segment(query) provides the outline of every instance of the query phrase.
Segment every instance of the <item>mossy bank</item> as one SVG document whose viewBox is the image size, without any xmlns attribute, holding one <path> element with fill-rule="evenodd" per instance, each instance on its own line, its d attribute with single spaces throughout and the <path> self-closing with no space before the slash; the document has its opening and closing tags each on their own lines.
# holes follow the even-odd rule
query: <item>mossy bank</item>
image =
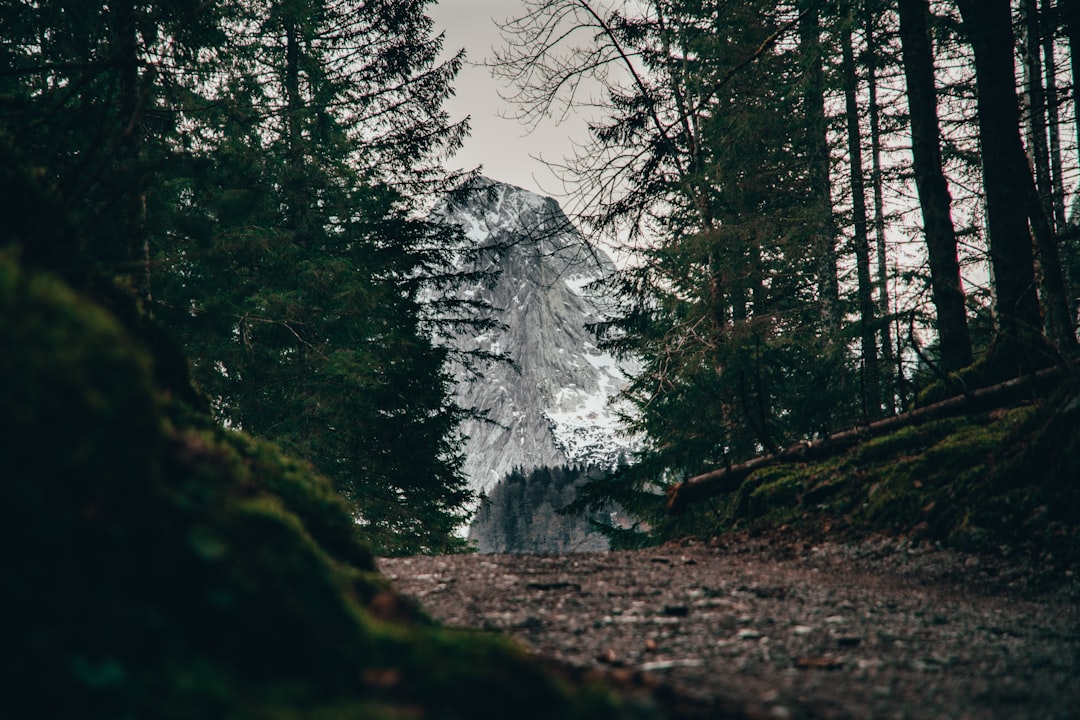
<svg viewBox="0 0 1080 720">
<path fill-rule="evenodd" d="M 1080 563 L 1080 380 L 1064 371 L 1056 389 L 1047 397 L 1032 397 L 1008 407 L 920 423 L 862 443 L 847 451 L 817 462 L 791 462 L 764 468 L 749 475 L 731 492 L 695 501 L 683 516 L 669 519 L 662 533 L 710 535 L 736 530 L 754 532 L 785 530 L 818 538 L 856 538 L 882 532 L 941 543 L 964 551 L 1022 554 L 1059 568 Z"/>
<path fill-rule="evenodd" d="M 536 665 L 522 650 L 501 639 L 440 628 L 396 595 L 381 577 L 344 504 L 308 466 L 283 456 L 274 446 L 222 428 L 154 381 L 155 358 L 108 314 L 48 276 L 26 273 L 9 257 L 0 257 L 0 434 L 3 574 L 0 583 L 7 621 L 0 714 L 5 717 L 82 718 L 336 718 L 617 717 L 620 709 L 604 690 L 576 687 Z"/>
</svg>

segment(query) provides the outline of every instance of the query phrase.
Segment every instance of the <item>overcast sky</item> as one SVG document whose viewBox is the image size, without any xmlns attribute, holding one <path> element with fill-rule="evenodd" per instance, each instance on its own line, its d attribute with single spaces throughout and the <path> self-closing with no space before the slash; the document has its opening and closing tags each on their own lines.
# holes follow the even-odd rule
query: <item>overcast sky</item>
<svg viewBox="0 0 1080 720">
<path fill-rule="evenodd" d="M 556 177 L 534 157 L 539 156 L 557 162 L 571 154 L 573 138 L 583 142 L 588 136 L 584 120 L 574 117 L 560 123 L 549 121 L 527 134 L 527 128 L 514 119 L 500 116 L 513 114 L 513 107 L 499 97 L 500 81 L 492 78 L 488 69 L 469 64 L 463 68 L 455 84 L 457 94 L 446 106 L 454 120 L 471 116 L 472 135 L 451 165 L 470 168 L 482 164 L 484 174 L 494 179 L 559 198 L 563 190 Z M 469 63 L 479 63 L 491 57 L 493 49 L 501 46 L 500 32 L 495 22 L 511 17 L 521 9 L 521 0 L 441 0 L 437 5 L 429 6 L 429 11 L 438 28 L 446 33 L 445 49 L 449 54 L 465 47 Z"/>
</svg>

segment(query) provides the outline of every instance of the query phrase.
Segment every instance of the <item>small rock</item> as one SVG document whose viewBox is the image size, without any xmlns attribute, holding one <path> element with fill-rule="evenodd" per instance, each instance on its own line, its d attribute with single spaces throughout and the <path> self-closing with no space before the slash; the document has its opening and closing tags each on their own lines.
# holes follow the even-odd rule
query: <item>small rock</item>
<svg viewBox="0 0 1080 720">
<path fill-rule="evenodd" d="M 613 648 L 609 648 L 596 658 L 598 662 L 611 665 L 620 665 L 617 655 Z"/>
<path fill-rule="evenodd" d="M 830 670 L 842 668 L 843 664 L 839 659 L 826 656 L 820 657 L 804 657 L 796 658 L 795 663 L 795 667 L 802 669 L 821 669 Z"/>
<path fill-rule="evenodd" d="M 737 637 L 744 640 L 757 639 L 761 638 L 761 633 L 754 630 L 747 629 L 739 632 Z"/>
<path fill-rule="evenodd" d="M 582 589 L 580 584 L 566 581 L 555 581 L 553 582 L 530 582 L 526 584 L 527 589 L 541 590 L 542 591 L 568 589 L 578 592 Z"/>
<path fill-rule="evenodd" d="M 671 660 L 648 662 L 641 665 L 640 670 L 648 672 L 653 671 L 670 669 L 680 667 L 699 667 L 705 663 L 699 659 L 683 659 L 681 660 Z"/>
</svg>

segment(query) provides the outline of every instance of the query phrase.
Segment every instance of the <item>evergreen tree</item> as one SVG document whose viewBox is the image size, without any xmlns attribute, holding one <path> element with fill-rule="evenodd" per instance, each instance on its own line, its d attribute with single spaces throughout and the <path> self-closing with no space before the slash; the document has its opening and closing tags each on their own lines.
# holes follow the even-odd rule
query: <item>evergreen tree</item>
<svg viewBox="0 0 1080 720">
<path fill-rule="evenodd" d="M 610 503 L 590 511 L 567 510 L 574 507 L 579 488 L 589 481 L 604 477 L 608 473 L 598 468 L 560 466 L 536 468 L 527 473 L 521 468 L 516 468 L 497 483 L 483 500 L 470 526 L 469 537 L 479 551 L 485 553 L 518 553 L 603 551 L 609 546 L 603 532 L 609 528 L 615 509 Z"/>
<path fill-rule="evenodd" d="M 456 425 L 463 412 L 452 403 L 445 353 L 431 338 L 439 318 L 423 305 L 454 277 L 449 265 L 456 235 L 419 219 L 425 195 L 451 188 L 459 178 L 440 169 L 444 155 L 459 144 L 466 126 L 451 124 L 442 108 L 461 57 L 438 61 L 441 44 L 424 12 L 427 1 L 283 0 L 58 2 L 0 6 L 1 126 L 48 177 L 79 226 L 68 245 L 57 244 L 55 234 L 25 233 L 19 238 L 26 259 L 51 267 L 100 295 L 137 297 L 145 311 L 126 313 L 132 323 L 162 335 L 144 320 L 151 313 L 181 338 L 200 382 L 222 420 L 278 442 L 334 480 L 381 552 L 438 551 L 463 546 L 456 533 L 471 498 L 461 472 Z"/>
<path fill-rule="evenodd" d="M 646 441 L 633 466 L 591 486 L 591 500 L 615 497 L 632 512 L 656 510 L 658 490 L 687 475 L 862 421 L 882 411 L 876 350 L 880 319 L 908 317 L 907 347 L 893 353 L 898 366 L 918 354 L 937 380 L 970 365 L 975 356 L 965 304 L 976 306 L 982 296 L 963 292 L 959 236 L 965 235 L 973 257 L 982 251 L 977 189 L 954 202 L 949 194 L 950 173 L 965 173 L 954 187 L 986 187 L 990 222 L 989 245 L 999 319 L 998 358 L 1022 359 L 1041 343 L 1041 309 L 1047 310 L 1048 330 L 1061 349 L 1071 348 L 1071 324 L 1063 320 L 1056 245 L 1026 168 L 1017 163 L 1019 113 L 1008 114 L 1007 94 L 1015 98 L 1015 76 L 1003 71 L 1013 47 L 1007 3 L 958 3 L 966 21 L 962 26 L 951 12 L 931 25 L 928 3 L 902 0 L 898 28 L 890 1 L 868 0 L 837 3 L 802 0 L 784 3 L 657 0 L 614 9 L 588 0 L 530 0 L 528 13 L 506 25 L 510 41 L 494 66 L 517 85 L 524 119 L 536 118 L 558 102 L 574 103 L 574 92 L 586 78 L 605 84 L 609 115 L 593 123 L 594 143 L 562 167 L 570 183 L 584 186 L 585 220 L 596 231 L 629 234 L 635 261 L 614 283 L 622 314 L 597 328 L 607 347 L 642 360 L 642 367 L 625 392 L 638 411 L 628 422 Z M 875 304 L 863 164 L 864 108 L 868 107 L 879 286 L 886 280 L 884 149 L 907 145 L 906 118 L 895 116 L 883 132 L 877 96 L 881 78 L 897 93 L 896 77 L 906 77 L 914 163 L 896 168 L 897 199 L 913 177 L 923 211 L 928 283 L 937 319 L 924 311 L 922 294 L 894 313 L 883 291 Z M 968 29 L 975 52 L 953 41 L 948 47 L 959 82 L 946 84 L 935 72 L 930 26 L 961 36 Z M 974 95 L 971 80 L 978 82 L 978 111 L 959 118 L 939 115 L 939 86 L 951 113 Z M 1039 245 L 1043 308 L 1035 292 L 1029 220 Z M 942 367 L 921 348 L 923 329 L 936 331 Z M 923 268 L 908 261 L 907 282 L 922 282 Z M 865 371 L 861 383 L 852 367 L 858 356 Z M 857 42 L 856 19 L 865 29 L 865 45 Z M 849 226 L 855 243 L 838 244 Z M 902 60 L 890 37 L 899 31 Z M 968 224 L 957 228 L 954 207 Z"/>
<path fill-rule="evenodd" d="M 463 412 L 452 403 L 446 351 L 436 346 L 424 323 L 423 296 L 432 275 L 447 268 L 454 234 L 415 218 L 419 204 L 404 194 L 444 188 L 452 179 L 441 175 L 435 160 L 460 141 L 461 127 L 449 125 L 440 107 L 460 59 L 438 65 L 439 43 L 423 10 L 425 3 L 284 0 L 245 3 L 245 17 L 232 28 L 233 54 L 213 103 L 203 108 L 207 174 L 179 190 L 177 201 L 199 220 L 160 257 L 170 270 L 169 321 L 182 328 L 200 380 L 216 400 L 222 417 L 254 433 L 272 438 L 325 473 L 354 504 L 358 520 L 382 552 L 435 552 L 461 546 L 453 530 L 463 522 L 470 497 L 462 472 L 455 430 Z"/>
<path fill-rule="evenodd" d="M 1019 367 L 1028 369 L 1043 362 L 1038 347 L 1043 325 L 1037 293 L 1032 248 L 1032 230 L 1039 249 L 1049 329 L 1054 341 L 1069 351 L 1075 346 L 1076 338 L 1072 320 L 1068 318 L 1059 252 L 1030 170 L 1019 133 L 1020 118 L 1012 53 L 1001 52 L 1016 45 L 1008 0 L 957 0 L 973 50 L 978 94 L 978 120 L 989 226 L 990 256 L 994 271 L 997 315 L 1000 325 L 998 359 L 1012 373 Z"/>
<path fill-rule="evenodd" d="M 929 10 L 926 0 L 899 0 L 898 6 L 912 141 L 913 168 L 922 214 L 942 364 L 945 372 L 952 372 L 971 364 L 972 356 L 955 232 L 951 210 L 952 201 L 944 171 L 939 139 L 940 135 L 933 54 L 927 22 Z"/>
<path fill-rule="evenodd" d="M 6 3 L 0 6 L 0 96 L 0 123 L 32 164 L 42 170 L 78 229 L 62 240 L 41 235 L 22 238 L 23 257 L 60 273 L 79 287 L 101 289 L 116 282 L 137 289 L 142 300 L 149 299 L 153 288 L 147 248 L 152 234 L 161 230 L 161 215 L 153 204 L 152 187 L 163 183 L 183 165 L 188 146 L 178 120 L 178 110 L 189 87 L 205 69 L 204 52 L 222 42 L 221 26 L 230 9 L 226 3 L 211 5 L 186 0 L 99 2 L 92 0 L 60 0 L 44 3 Z"/>
</svg>

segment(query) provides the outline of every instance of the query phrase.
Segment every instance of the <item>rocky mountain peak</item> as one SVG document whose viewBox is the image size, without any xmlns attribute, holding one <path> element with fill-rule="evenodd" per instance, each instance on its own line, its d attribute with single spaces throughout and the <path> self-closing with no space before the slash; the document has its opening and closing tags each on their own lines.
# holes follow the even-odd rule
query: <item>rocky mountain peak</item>
<svg viewBox="0 0 1080 720">
<path fill-rule="evenodd" d="M 490 423 L 470 421 L 463 428 L 469 439 L 465 448 L 465 469 L 475 489 L 486 491 L 511 470 L 568 464 L 613 464 L 629 445 L 618 434 L 615 413 L 609 402 L 627 380 L 613 356 L 598 349 L 588 325 L 603 319 L 603 304 L 590 284 L 615 268 L 604 252 L 591 247 L 566 217 L 556 200 L 483 177 L 467 201 L 445 205 L 436 212 L 445 222 L 457 224 L 481 250 L 471 263 L 490 272 L 488 278 L 462 290 L 466 297 L 487 302 L 499 327 L 480 334 L 458 336 L 452 341 L 461 349 L 503 353 L 510 362 L 490 366 L 481 378 L 469 378 L 463 369 L 456 374 L 459 381 L 458 403 L 487 412 Z"/>
</svg>

